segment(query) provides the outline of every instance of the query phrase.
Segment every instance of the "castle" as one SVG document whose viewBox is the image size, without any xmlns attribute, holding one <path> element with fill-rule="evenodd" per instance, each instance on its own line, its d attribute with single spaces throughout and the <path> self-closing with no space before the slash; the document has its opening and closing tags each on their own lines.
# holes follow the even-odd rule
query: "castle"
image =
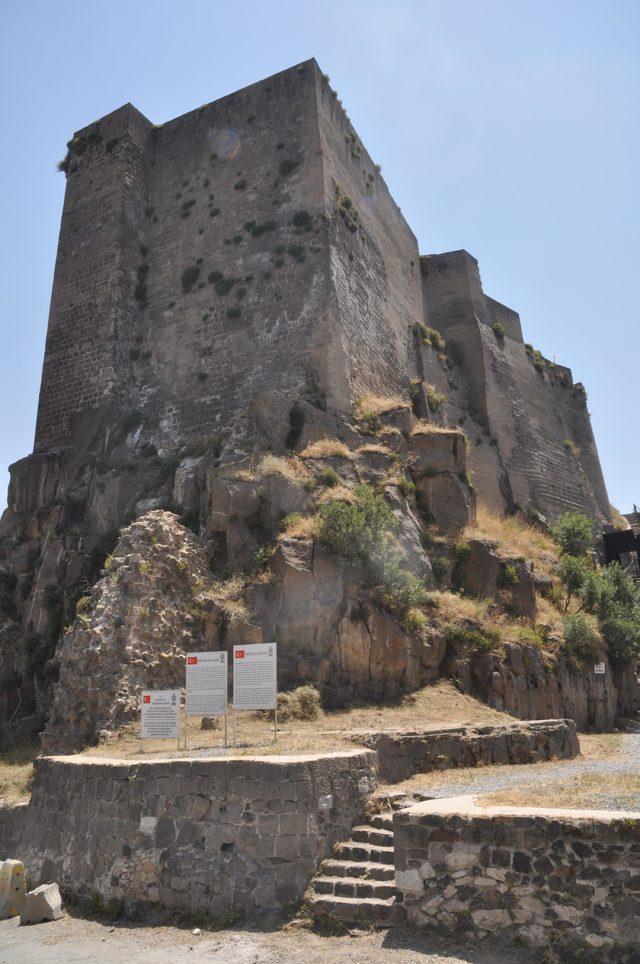
<svg viewBox="0 0 640 964">
<path fill-rule="evenodd" d="M 121 528 L 150 510 L 167 507 L 185 514 L 207 537 L 218 538 L 213 472 L 258 450 L 286 454 L 304 438 L 304 420 L 348 437 L 354 405 L 365 395 L 396 398 L 424 421 L 465 433 L 469 452 L 446 471 L 448 490 L 468 508 L 471 478 L 478 498 L 499 509 L 552 519 L 563 511 L 579 510 L 604 523 L 611 515 L 582 385 L 524 341 L 518 314 L 483 293 L 477 261 L 465 251 L 421 256 L 413 234 L 327 79 L 312 59 L 166 123 L 154 126 L 130 103 L 74 134 L 62 165 L 67 183 L 55 272 L 33 454 L 12 466 L 8 508 L 0 523 L 0 568 L 7 620 L 0 631 L 0 720 L 36 714 L 56 677 L 56 646 L 78 599 L 94 581 Z M 253 536 L 249 525 L 239 530 L 230 514 L 225 558 L 241 558 Z M 193 456 L 203 439 L 210 449 L 205 467 Z"/>
<path fill-rule="evenodd" d="M 114 411 L 121 418 L 136 412 L 155 426 L 162 450 L 195 435 L 229 432 L 254 396 L 266 388 L 305 398 L 330 412 L 349 414 L 355 400 L 369 392 L 406 395 L 413 380 L 432 385 L 450 424 L 463 423 L 474 448 L 471 463 L 479 493 L 490 501 L 550 515 L 574 508 L 608 520 L 609 505 L 581 385 L 574 385 L 569 369 L 549 363 L 524 343 L 518 314 L 484 294 L 476 260 L 464 251 L 420 257 L 415 238 L 325 77 L 313 59 L 157 127 L 129 104 L 75 134 L 66 160 L 67 186 L 54 281 L 34 452 L 73 447 L 86 434 L 86 423 Z M 437 329 L 447 341 L 450 366 L 444 365 L 420 338 L 421 325 Z"/>
</svg>

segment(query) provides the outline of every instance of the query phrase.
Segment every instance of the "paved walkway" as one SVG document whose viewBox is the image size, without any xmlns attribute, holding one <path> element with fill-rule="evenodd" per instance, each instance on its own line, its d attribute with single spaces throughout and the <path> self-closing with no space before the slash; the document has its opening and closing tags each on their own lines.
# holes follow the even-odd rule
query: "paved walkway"
<svg viewBox="0 0 640 964">
<path fill-rule="evenodd" d="M 418 776 L 412 782 L 415 788 L 435 797 L 443 797 L 468 793 L 484 794 L 502 790 L 514 789 L 535 784 L 536 788 L 553 785 L 568 778 L 596 774 L 623 774 L 640 777 L 640 734 L 623 735 L 620 752 L 608 759 L 581 759 L 562 761 L 533 766 L 502 766 L 475 769 L 463 783 L 459 780 L 447 780 L 448 773 L 453 774 L 457 771 L 443 771 L 437 782 L 430 782 L 421 789 Z M 604 809 L 627 809 L 640 810 L 640 792 L 623 798 L 616 795 L 615 790 L 608 790 L 598 796 L 598 807 Z"/>
</svg>

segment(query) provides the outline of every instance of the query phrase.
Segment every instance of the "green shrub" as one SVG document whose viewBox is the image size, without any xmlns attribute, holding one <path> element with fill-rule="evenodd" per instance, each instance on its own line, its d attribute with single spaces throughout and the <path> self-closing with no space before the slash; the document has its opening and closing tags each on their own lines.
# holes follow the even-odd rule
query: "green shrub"
<svg viewBox="0 0 640 964">
<path fill-rule="evenodd" d="M 443 557 L 438 556 L 431 559 L 432 570 L 436 578 L 440 580 L 444 578 L 448 572 L 449 568 L 447 560 Z"/>
<path fill-rule="evenodd" d="M 242 312 L 239 307 L 232 307 L 226 310 L 226 317 L 230 319 L 237 319 L 241 317 Z"/>
<path fill-rule="evenodd" d="M 596 584 L 594 580 L 590 578 L 588 564 L 585 558 L 571 555 L 566 555 L 561 559 L 558 569 L 558 576 L 565 590 L 566 594 L 564 605 L 565 612 L 567 610 L 572 599 L 585 585 L 589 579 L 592 591 L 596 592 Z"/>
<path fill-rule="evenodd" d="M 502 564 L 498 578 L 498 585 L 503 588 L 516 588 L 519 584 L 519 577 L 515 565 L 511 563 Z"/>
<path fill-rule="evenodd" d="M 455 623 L 444 627 L 445 636 L 447 643 L 456 649 L 475 652 L 488 652 L 495 648 L 500 641 L 501 637 L 498 629 L 482 629 L 462 623 Z"/>
<path fill-rule="evenodd" d="M 497 340 L 502 341 L 504 340 L 506 333 L 504 326 L 499 322 L 495 322 L 491 327 L 494 334 Z"/>
<path fill-rule="evenodd" d="M 433 347 L 437 352 L 444 352 L 446 347 L 446 341 L 439 331 L 421 323 L 417 326 L 421 337 L 423 344 Z"/>
<path fill-rule="evenodd" d="M 296 229 L 296 233 L 307 232 L 311 232 L 313 225 L 313 217 L 305 210 L 299 210 L 293 215 L 292 222 L 293 225 Z"/>
<path fill-rule="evenodd" d="M 236 280 L 232 278 L 224 278 L 224 277 L 215 283 L 214 289 L 219 296 L 224 296 L 230 292 L 235 284 Z"/>
<path fill-rule="evenodd" d="M 577 556 L 584 555 L 592 543 L 593 535 L 593 523 L 586 515 L 576 512 L 568 512 L 558 517 L 551 530 L 552 537 L 561 549 L 562 554 Z"/>
<path fill-rule="evenodd" d="M 565 616 L 564 627 L 564 635 L 563 648 L 566 653 L 586 662 L 594 662 L 598 656 L 597 645 L 597 634 L 588 619 L 581 613 Z"/>
<path fill-rule="evenodd" d="M 427 404 L 429 409 L 432 413 L 436 413 L 440 409 L 446 397 L 431 384 L 427 384 L 425 388 Z"/>
<path fill-rule="evenodd" d="M 385 534 L 396 530 L 397 522 L 383 496 L 377 495 L 369 485 L 361 484 L 354 489 L 355 502 L 351 504 L 336 500 L 327 501 L 320 508 L 319 540 L 326 550 L 343 559 L 352 562 L 371 560 L 382 550 Z"/>
<path fill-rule="evenodd" d="M 194 264 L 189 266 L 184 270 L 181 278 L 182 288 L 184 293 L 187 293 L 192 290 L 200 275 L 200 267 Z"/>
<path fill-rule="evenodd" d="M 245 190 L 247 183 L 246 179 L 240 179 L 234 183 L 234 189 L 237 191 Z"/>
<path fill-rule="evenodd" d="M 403 477 L 398 481 L 398 487 L 405 498 L 409 498 L 415 494 L 416 488 L 415 483 Z"/>
<path fill-rule="evenodd" d="M 418 608 L 426 602 L 427 592 L 424 582 L 412 574 L 406 567 L 406 560 L 397 553 L 391 553 L 382 558 L 380 566 L 380 584 L 377 591 L 378 598 L 386 608 L 400 615 L 404 615 L 409 609 Z"/>
<path fill-rule="evenodd" d="M 329 487 L 333 487 L 340 483 L 340 477 L 333 467 L 328 467 L 320 473 L 320 479 L 322 483 Z"/>
</svg>

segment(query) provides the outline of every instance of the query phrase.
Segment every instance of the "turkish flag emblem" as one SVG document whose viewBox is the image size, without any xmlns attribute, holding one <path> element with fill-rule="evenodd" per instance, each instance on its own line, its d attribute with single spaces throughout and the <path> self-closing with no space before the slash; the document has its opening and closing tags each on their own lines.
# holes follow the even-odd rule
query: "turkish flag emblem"
<svg viewBox="0 0 640 964">
<path fill-rule="evenodd" d="M 143 697 L 143 703 L 146 704 L 150 704 L 151 702 L 151 696 L 149 695 L 147 695 Z"/>
<path fill-rule="evenodd" d="M 245 658 L 245 651 L 243 650 L 239 650 L 237 651 L 236 652 L 236 659 L 241 659 Z"/>
<path fill-rule="evenodd" d="M 187 661 L 188 665 L 197 665 L 198 663 L 198 657 L 196 656 L 191 656 L 193 657 L 188 657 Z"/>
</svg>

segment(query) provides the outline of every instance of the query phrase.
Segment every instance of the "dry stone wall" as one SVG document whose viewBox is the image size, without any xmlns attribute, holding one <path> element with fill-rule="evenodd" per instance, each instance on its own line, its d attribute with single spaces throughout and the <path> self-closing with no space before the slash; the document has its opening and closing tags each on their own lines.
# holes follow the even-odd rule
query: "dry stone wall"
<svg viewBox="0 0 640 964">
<path fill-rule="evenodd" d="M 490 935 L 555 949 L 561 960 L 637 962 L 640 946 L 640 813 L 608 811 L 570 811 L 500 807 L 486 808 L 476 804 L 473 795 L 419 804 L 394 815 L 394 837 L 397 892 L 411 924 L 474 940 Z"/>
<path fill-rule="evenodd" d="M 500 764 L 529 764 L 555 759 L 570 759 L 579 754 L 580 749 L 574 720 L 544 720 L 515 724 L 452 727 L 423 731 L 410 731 L 352 734 L 352 740 L 377 751 L 380 779 L 390 783 L 397 783 L 407 779 L 416 773 L 426 773 L 434 770 Z"/>
<path fill-rule="evenodd" d="M 320 860 L 329 854 L 333 845 L 347 837 L 377 783 L 375 753 L 359 750 L 320 756 L 126 761 L 105 758 L 55 757 L 38 759 L 30 804 L 15 811 L 19 816 L 0 820 L 0 859 L 19 854 L 31 882 L 57 881 L 63 890 L 84 897 L 94 894 L 122 901 L 127 912 L 204 913 L 212 917 L 273 915 L 300 899 Z M 320 807 L 320 797 L 332 796 L 330 808 Z"/>
</svg>

